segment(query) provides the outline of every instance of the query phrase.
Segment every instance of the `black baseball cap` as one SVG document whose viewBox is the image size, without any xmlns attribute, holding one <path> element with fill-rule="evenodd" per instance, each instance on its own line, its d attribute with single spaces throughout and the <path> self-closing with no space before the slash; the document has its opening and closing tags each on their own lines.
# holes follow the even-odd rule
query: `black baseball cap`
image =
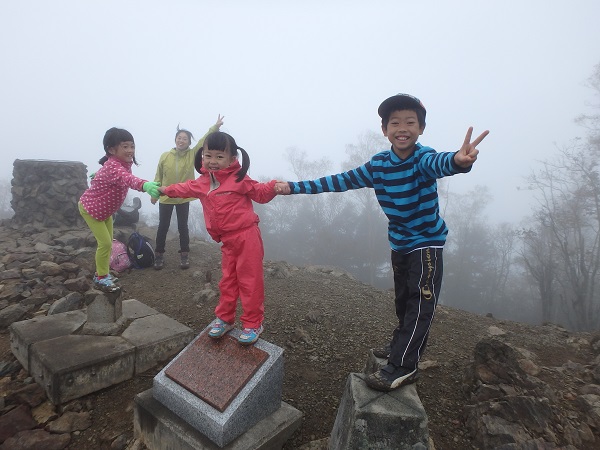
<svg viewBox="0 0 600 450">
<path fill-rule="evenodd" d="M 425 120 L 426 110 L 423 104 L 418 98 L 408 94 L 400 93 L 388 98 L 382 102 L 378 109 L 378 113 L 381 118 L 388 117 L 393 110 L 412 109 L 420 110 L 423 115 L 423 120 Z"/>
</svg>

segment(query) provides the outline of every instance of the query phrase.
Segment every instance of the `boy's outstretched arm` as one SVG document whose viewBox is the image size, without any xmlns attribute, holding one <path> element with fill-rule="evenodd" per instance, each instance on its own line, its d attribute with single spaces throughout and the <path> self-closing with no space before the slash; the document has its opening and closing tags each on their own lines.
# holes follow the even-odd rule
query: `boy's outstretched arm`
<svg viewBox="0 0 600 450">
<path fill-rule="evenodd" d="M 489 130 L 486 130 L 473 141 L 471 142 L 473 127 L 469 127 L 464 141 L 462 146 L 459 151 L 455 153 L 454 157 L 454 161 L 459 167 L 466 168 L 470 167 L 476 160 L 479 150 L 476 148 L 478 144 L 482 142 L 485 137 L 489 134 Z"/>
</svg>

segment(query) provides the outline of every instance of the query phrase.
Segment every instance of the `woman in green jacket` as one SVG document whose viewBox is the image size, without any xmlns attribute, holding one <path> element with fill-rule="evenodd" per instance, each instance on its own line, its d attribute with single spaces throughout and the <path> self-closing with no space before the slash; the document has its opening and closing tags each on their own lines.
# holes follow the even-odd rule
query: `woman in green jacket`
<svg viewBox="0 0 600 450">
<path fill-rule="evenodd" d="M 189 131 L 178 127 L 175 137 L 175 147 L 160 156 L 154 181 L 159 182 L 162 187 L 194 179 L 194 162 L 196 154 L 202 146 L 207 135 L 220 129 L 224 118 L 219 114 L 217 121 L 197 143 L 193 148 L 189 148 L 194 135 Z M 185 269 L 189 268 L 189 235 L 188 222 L 190 201 L 195 200 L 194 198 L 170 198 L 161 194 L 160 200 L 152 199 L 153 205 L 159 200 L 159 223 L 156 237 L 155 260 L 154 269 L 159 270 L 163 268 L 166 239 L 169 228 L 173 210 L 175 208 L 177 218 L 180 246 L 180 268 Z"/>
</svg>

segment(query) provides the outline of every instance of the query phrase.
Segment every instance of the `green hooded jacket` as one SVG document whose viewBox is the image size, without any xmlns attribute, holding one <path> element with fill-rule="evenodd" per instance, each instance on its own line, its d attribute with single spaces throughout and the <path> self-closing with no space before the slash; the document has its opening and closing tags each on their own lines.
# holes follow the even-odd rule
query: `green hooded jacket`
<svg viewBox="0 0 600 450">
<path fill-rule="evenodd" d="M 154 181 L 158 182 L 163 186 L 168 186 L 172 184 L 184 182 L 190 180 L 195 179 L 194 168 L 194 162 L 196 154 L 202 146 L 207 135 L 220 129 L 214 125 L 209 128 L 207 133 L 201 138 L 193 148 L 189 148 L 181 152 L 175 148 L 163 153 L 159 160 Z M 159 202 L 166 204 L 180 204 L 192 201 L 195 198 L 170 198 L 161 194 Z"/>
</svg>

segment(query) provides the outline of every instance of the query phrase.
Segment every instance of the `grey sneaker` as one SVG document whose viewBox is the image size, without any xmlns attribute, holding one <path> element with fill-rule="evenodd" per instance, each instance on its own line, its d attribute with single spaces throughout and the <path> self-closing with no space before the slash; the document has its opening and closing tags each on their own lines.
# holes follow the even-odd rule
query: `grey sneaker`
<svg viewBox="0 0 600 450">
<path fill-rule="evenodd" d="M 388 359 L 390 355 L 391 351 L 391 345 L 392 344 L 388 343 L 383 346 L 378 348 L 373 348 L 372 351 L 373 355 L 378 358 L 384 359 Z"/>
<path fill-rule="evenodd" d="M 156 253 L 155 256 L 154 269 L 156 270 L 160 270 L 163 268 L 164 264 L 164 258 L 163 253 Z"/>
<path fill-rule="evenodd" d="M 419 377 L 419 373 L 418 368 L 413 368 L 397 367 L 392 364 L 388 364 L 380 369 L 379 371 L 372 374 L 365 378 L 365 383 L 371 388 L 380 391 L 387 392 L 412 383 L 416 382 Z"/>
<path fill-rule="evenodd" d="M 189 253 L 187 252 L 181 252 L 180 255 L 181 260 L 180 264 L 180 268 L 183 269 L 187 269 L 190 267 L 189 262 Z"/>
</svg>

